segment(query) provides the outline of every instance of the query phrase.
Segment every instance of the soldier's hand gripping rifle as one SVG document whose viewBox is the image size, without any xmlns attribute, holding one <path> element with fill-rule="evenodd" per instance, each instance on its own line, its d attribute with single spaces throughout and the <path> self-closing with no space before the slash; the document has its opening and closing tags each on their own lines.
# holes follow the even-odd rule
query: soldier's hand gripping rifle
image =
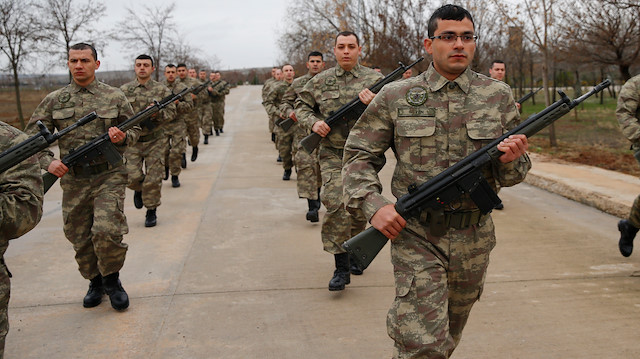
<svg viewBox="0 0 640 359">
<path fill-rule="evenodd" d="M 502 202 L 482 175 L 481 171 L 483 167 L 498 159 L 504 153 L 497 149 L 497 145 L 503 140 L 514 134 L 523 134 L 530 137 L 560 118 L 586 99 L 608 87 L 611 82 L 606 80 L 595 87 L 588 93 L 572 101 L 560 90 L 561 99 L 549 106 L 539 113 L 531 116 L 517 127 L 480 149 L 465 158 L 419 186 L 411 185 L 407 194 L 399 198 L 395 205 L 396 211 L 403 217 L 419 216 L 423 210 L 432 210 L 436 211 L 448 206 L 457 200 L 464 194 L 469 194 L 471 198 L 478 207 L 482 214 L 486 214 Z M 360 268 L 365 269 L 384 246 L 388 239 L 374 227 L 370 227 L 342 244 L 344 249 L 349 252 Z"/>
<path fill-rule="evenodd" d="M 61 159 L 62 163 L 69 168 L 79 164 L 87 167 L 92 160 L 102 155 L 106 158 L 109 163 L 116 165 L 122 161 L 122 156 L 114 146 L 111 141 L 108 132 L 107 132 L 76 149 L 72 149 L 68 155 Z M 185 88 L 179 93 L 170 95 L 159 101 L 154 101 L 153 105 L 141 111 L 117 126 L 117 128 L 124 132 L 139 124 L 160 111 L 162 109 L 191 92 L 193 88 Z M 51 173 L 47 172 L 43 175 L 44 190 L 45 194 L 53 184 L 57 181 L 58 177 Z"/>
<path fill-rule="evenodd" d="M 192 91 L 191 92 L 195 95 L 197 95 L 203 90 L 210 84 L 211 84 L 211 80 L 208 80 L 203 83 L 199 85 L 195 86 L 192 87 Z"/>
<path fill-rule="evenodd" d="M 357 97 L 355 99 L 344 105 L 334 112 L 324 121 L 329 127 L 333 127 L 337 123 L 344 120 L 346 118 L 350 119 L 357 118 L 363 113 L 367 106 Z M 399 62 L 399 67 L 369 88 L 370 91 L 377 94 L 385 85 L 394 81 L 400 78 L 404 72 L 411 68 L 424 59 L 423 56 L 410 65 L 406 66 Z M 300 144 L 310 155 L 319 145 L 322 137 L 313 131 L 311 134 L 301 140 Z M 286 122 L 290 119 L 286 119 L 280 122 L 282 123 Z"/>
<path fill-rule="evenodd" d="M 532 97 L 539 91 L 543 88 L 541 87 L 537 89 L 530 92 L 515 102 L 522 104 L 527 100 Z"/>
<path fill-rule="evenodd" d="M 33 155 L 45 149 L 51 144 L 75 129 L 88 123 L 97 118 L 96 112 L 91 112 L 80 119 L 70 126 L 53 134 L 39 121 L 36 123 L 39 128 L 39 132 L 26 140 L 8 149 L 0 154 L 0 173 L 2 173 L 23 161 Z"/>
</svg>

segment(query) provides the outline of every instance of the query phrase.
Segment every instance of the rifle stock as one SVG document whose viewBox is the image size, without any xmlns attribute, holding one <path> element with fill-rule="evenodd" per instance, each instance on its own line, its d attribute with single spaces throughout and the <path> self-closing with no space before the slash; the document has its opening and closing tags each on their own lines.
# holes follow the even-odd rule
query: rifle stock
<svg viewBox="0 0 640 359">
<path fill-rule="evenodd" d="M 123 160 L 122 156 L 112 143 L 107 132 L 98 137 L 83 145 L 76 149 L 72 149 L 61 161 L 66 167 L 70 168 L 80 163 L 88 164 L 91 160 L 103 155 L 112 166 Z M 193 88 L 186 88 L 178 93 L 167 96 L 159 102 L 155 100 L 153 105 L 141 111 L 117 126 L 123 133 L 144 121 L 175 101 L 180 99 L 193 90 Z M 58 177 L 48 172 L 43 175 L 44 189 L 45 194 L 56 181 Z"/>
<path fill-rule="evenodd" d="M 324 121 L 329 127 L 333 127 L 335 123 L 342 121 L 346 117 L 358 117 L 363 113 L 367 106 L 357 97 L 334 112 Z M 378 93 L 385 85 L 396 80 L 401 77 L 404 72 L 411 68 L 424 59 L 422 56 L 419 59 L 407 66 L 403 65 L 400 61 L 399 67 L 370 87 L 369 90 L 374 93 Z M 313 132 L 308 136 L 301 140 L 302 147 L 310 154 L 317 148 L 323 137 Z"/>
<path fill-rule="evenodd" d="M 296 122 L 292 119 L 290 118 L 286 118 L 279 122 L 277 125 L 281 127 L 285 132 L 289 130 Z"/>
<path fill-rule="evenodd" d="M 511 135 L 522 134 L 530 137 L 560 118 L 589 97 L 603 90 L 611 84 L 610 80 L 605 80 L 594 88 L 588 93 L 572 101 L 560 90 L 561 99 L 537 114 L 531 116 L 515 128 L 419 186 L 411 186 L 407 194 L 399 198 L 395 205 L 396 211 L 404 217 L 417 215 L 421 210 L 438 209 L 444 207 L 458 199 L 464 193 L 470 193 L 471 197 L 483 214 L 489 213 L 500 201 L 497 196 L 480 173 L 481 168 L 504 154 L 496 148 L 500 142 Z M 386 243 L 388 239 L 374 227 L 370 227 L 344 243 L 343 247 L 354 259 L 362 270 L 367 268 Z"/>
<path fill-rule="evenodd" d="M 91 112 L 80 119 L 70 126 L 52 135 L 49 130 L 39 121 L 35 122 L 39 128 L 39 132 L 26 140 L 8 149 L 0 154 L 0 173 L 2 173 L 23 161 L 33 155 L 45 149 L 51 144 L 63 136 L 79 127 L 84 125 L 92 121 L 97 118 L 96 112 Z"/>
</svg>

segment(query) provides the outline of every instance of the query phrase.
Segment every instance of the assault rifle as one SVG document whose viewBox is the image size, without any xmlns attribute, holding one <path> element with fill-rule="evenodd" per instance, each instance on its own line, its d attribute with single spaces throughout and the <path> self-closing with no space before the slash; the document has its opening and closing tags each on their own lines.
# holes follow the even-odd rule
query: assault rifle
<svg viewBox="0 0 640 359">
<path fill-rule="evenodd" d="M 53 134 L 43 125 L 41 121 L 35 122 L 39 128 L 39 132 L 26 140 L 8 149 L 0 154 L 0 173 L 2 173 L 23 161 L 33 155 L 45 149 L 51 144 L 63 136 L 79 127 L 84 125 L 97 118 L 96 112 L 91 112 L 83 117 L 73 124 L 60 131 Z"/>
<path fill-rule="evenodd" d="M 349 119 L 356 119 L 363 113 L 367 106 L 360 101 L 359 97 L 357 97 L 330 114 L 330 115 L 324 122 L 331 127 L 346 118 Z M 406 66 L 400 62 L 399 67 L 369 88 L 370 91 L 377 94 L 385 85 L 394 81 L 401 77 L 404 72 L 411 68 L 424 59 L 423 56 L 410 65 Z M 311 134 L 301 140 L 302 147 L 310 154 L 317 148 L 323 138 L 313 131 Z M 281 124 L 288 120 L 286 119 L 280 122 Z"/>
<path fill-rule="evenodd" d="M 109 163 L 116 165 L 122 161 L 122 156 L 114 146 L 111 141 L 108 133 L 105 133 L 76 149 L 72 149 L 61 161 L 66 167 L 70 168 L 80 163 L 84 168 L 88 170 L 89 163 L 94 159 L 102 155 L 106 158 Z M 154 101 L 153 105 L 139 112 L 124 122 L 117 126 L 123 133 L 144 121 L 164 108 L 192 91 L 192 88 L 186 88 L 176 94 L 172 94 L 159 101 Z M 57 181 L 58 177 L 51 173 L 47 172 L 43 175 L 44 190 L 45 194 L 53 184 Z"/>
<path fill-rule="evenodd" d="M 194 93 L 192 94 L 197 95 L 210 84 L 211 84 L 211 80 L 208 80 L 203 83 L 199 85 L 195 86 L 192 87 L 192 89 L 191 93 Z"/>
<path fill-rule="evenodd" d="M 527 100 L 532 97 L 539 91 L 543 88 L 541 87 L 537 89 L 530 92 L 518 100 L 517 99 L 517 103 L 521 104 L 525 102 Z"/>
<path fill-rule="evenodd" d="M 560 118 L 589 97 L 601 91 L 610 85 L 611 81 L 605 80 L 588 93 L 572 101 L 562 91 L 558 91 L 562 98 L 539 113 L 531 116 L 518 126 L 434 177 L 425 183 L 418 186 L 414 184 L 409 187 L 407 194 L 399 198 L 395 205 L 396 212 L 404 217 L 419 216 L 422 211 L 436 211 L 441 210 L 458 200 L 463 194 L 469 194 L 471 198 L 478 207 L 482 214 L 486 214 L 502 202 L 482 175 L 481 171 L 484 166 L 497 159 L 504 153 L 497 149 L 497 145 L 503 140 L 514 134 L 523 134 L 530 137 Z M 380 232 L 372 226 L 342 244 L 344 249 L 351 255 L 361 269 L 365 269 L 389 240 Z"/>
</svg>

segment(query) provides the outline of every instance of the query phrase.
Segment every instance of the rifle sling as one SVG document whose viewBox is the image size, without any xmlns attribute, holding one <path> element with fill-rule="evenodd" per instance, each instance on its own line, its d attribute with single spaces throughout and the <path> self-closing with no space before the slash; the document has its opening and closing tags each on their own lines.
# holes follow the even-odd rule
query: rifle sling
<svg viewBox="0 0 640 359">
<path fill-rule="evenodd" d="M 448 229 L 453 228 L 459 230 L 467 229 L 484 221 L 489 215 L 483 215 L 479 209 L 475 209 L 471 210 L 443 211 L 423 210 L 419 216 L 418 221 L 428 227 L 431 234 L 435 236 L 442 236 L 447 233 Z"/>
</svg>

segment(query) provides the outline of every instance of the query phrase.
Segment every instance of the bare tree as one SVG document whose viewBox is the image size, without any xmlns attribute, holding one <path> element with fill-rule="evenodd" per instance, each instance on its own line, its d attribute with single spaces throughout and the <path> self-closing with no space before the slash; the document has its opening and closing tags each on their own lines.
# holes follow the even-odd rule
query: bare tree
<svg viewBox="0 0 640 359">
<path fill-rule="evenodd" d="M 35 10 L 32 2 L 20 0 L 0 0 L 0 49 L 5 55 L 9 63 L 8 68 L 12 73 L 19 121 L 23 129 L 25 124 L 21 103 L 20 88 L 19 71 L 22 67 L 23 61 L 27 56 L 35 51 L 36 43 L 41 39 L 42 33 L 41 31 L 42 27 L 35 15 Z"/>
<path fill-rule="evenodd" d="M 127 16 L 117 24 L 119 33 L 111 35 L 114 39 L 122 41 L 126 47 L 132 50 L 136 50 L 145 49 L 154 59 L 157 64 L 162 64 L 167 52 L 167 43 L 171 43 L 170 38 L 172 34 L 176 31 L 176 26 L 173 20 L 173 13 L 175 9 L 175 3 L 171 3 L 165 7 L 158 6 L 153 8 L 146 5 L 142 7 L 142 10 L 137 11 L 131 8 L 127 8 Z M 159 71 L 155 71 L 156 80 L 159 80 Z"/>
<path fill-rule="evenodd" d="M 104 4 L 97 0 L 87 0 L 84 4 L 76 0 L 47 0 L 42 3 L 38 3 L 37 6 L 41 11 L 43 27 L 46 32 L 46 38 L 51 46 L 47 49 L 49 53 L 57 54 L 66 61 L 70 47 L 73 43 L 78 42 L 79 35 L 85 35 L 83 42 L 87 42 L 97 47 L 97 41 L 93 37 L 96 31 L 95 24 L 106 13 L 106 8 Z M 69 72 L 69 79 L 71 82 L 71 75 Z"/>
</svg>

